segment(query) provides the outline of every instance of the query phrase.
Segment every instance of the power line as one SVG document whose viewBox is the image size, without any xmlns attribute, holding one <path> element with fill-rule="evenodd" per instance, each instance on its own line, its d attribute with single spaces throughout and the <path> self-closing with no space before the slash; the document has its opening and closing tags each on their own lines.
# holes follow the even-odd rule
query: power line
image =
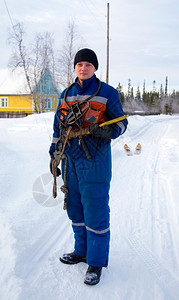
<svg viewBox="0 0 179 300">
<path fill-rule="evenodd" d="M 4 3 L 9 17 L 12 27 L 13 29 L 14 27 L 14 26 L 10 13 L 7 5 L 6 0 L 4 0 Z"/>
<path fill-rule="evenodd" d="M 87 6 L 86 0 L 84 0 L 82 3 L 86 6 L 90 13 L 96 21 L 97 23 L 101 30 L 102 28 L 103 32 L 104 30 L 105 32 L 104 27 L 102 27 L 102 25 L 96 17 L 94 13 L 89 6 L 88 4 Z M 91 5 L 95 8 L 93 4 L 91 2 Z"/>
</svg>

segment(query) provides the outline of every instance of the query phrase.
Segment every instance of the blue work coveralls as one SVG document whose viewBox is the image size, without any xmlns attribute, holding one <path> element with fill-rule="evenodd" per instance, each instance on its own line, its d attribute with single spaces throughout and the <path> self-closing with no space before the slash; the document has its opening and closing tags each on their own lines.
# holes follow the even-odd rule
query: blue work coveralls
<svg viewBox="0 0 179 300">
<path fill-rule="evenodd" d="M 69 218 L 72 222 L 72 226 L 74 233 L 75 242 L 74 249 L 74 254 L 87 258 L 88 265 L 96 267 L 106 267 L 108 264 L 109 249 L 110 229 L 109 188 L 110 190 L 111 172 L 112 167 L 111 162 L 111 141 L 109 140 L 92 137 L 90 134 L 83 137 L 91 156 L 90 160 L 87 158 L 78 138 L 70 139 L 70 146 L 66 144 L 65 153 L 68 159 L 67 174 L 67 186 L 68 190 L 67 199 L 67 213 Z M 105 114 L 108 120 L 116 118 L 124 115 L 117 90 L 110 86 L 102 82 L 98 94 L 89 101 L 95 101 L 105 104 L 106 108 Z M 82 87 L 78 84 L 77 78 L 75 83 L 69 91 L 66 100 L 70 102 L 75 100 L 83 101 L 90 95 L 94 94 L 98 87 L 98 82 L 95 75 L 89 79 L 85 80 Z M 127 127 L 127 121 L 126 119 L 116 124 L 110 125 L 113 129 L 113 139 L 124 133 Z M 49 151 L 51 155 L 55 150 L 55 146 L 60 134 L 59 129 L 58 118 L 55 114 L 54 123 L 54 127 L 53 140 Z M 58 107 L 60 106 L 63 101 L 65 90 L 61 96 Z M 64 176 L 64 160 L 62 160 L 62 176 Z"/>
</svg>

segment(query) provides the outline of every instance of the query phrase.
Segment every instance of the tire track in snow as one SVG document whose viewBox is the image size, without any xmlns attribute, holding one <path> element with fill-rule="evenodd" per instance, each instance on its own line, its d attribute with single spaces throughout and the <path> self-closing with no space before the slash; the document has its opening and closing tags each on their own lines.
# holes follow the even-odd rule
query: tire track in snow
<svg viewBox="0 0 179 300">
<path fill-rule="evenodd" d="M 160 261 L 146 246 L 142 241 L 141 236 L 137 236 L 137 234 L 134 234 L 126 239 L 129 245 L 130 245 L 137 255 L 139 259 L 143 259 L 142 260 L 152 275 L 152 278 L 157 281 L 161 288 L 165 291 L 166 299 L 177 300 L 179 299 L 179 277 L 176 276 L 170 271 L 165 267 L 163 265 Z"/>
<path fill-rule="evenodd" d="M 167 263 L 172 265 L 172 269 L 175 270 L 178 266 L 178 260 L 176 247 L 175 242 L 175 237 L 173 231 L 173 220 L 174 213 L 173 209 L 170 204 L 172 201 L 172 197 L 170 191 L 170 187 L 167 181 L 160 170 L 161 170 L 162 158 L 159 153 L 157 162 L 155 166 L 155 170 L 154 171 L 156 175 L 152 177 L 152 193 L 153 205 L 152 210 L 153 238 L 153 244 L 152 246 L 153 250 L 160 249 L 160 255 L 163 255 L 165 260 L 164 252 L 165 253 L 169 254 L 171 248 L 173 250 L 170 256 L 167 256 Z M 160 234 L 156 233 L 157 230 L 161 233 Z M 173 216 L 170 218 L 171 213 Z M 162 194 L 162 199 L 160 198 Z"/>
<path fill-rule="evenodd" d="M 171 206 L 172 198 L 169 185 L 167 179 L 164 175 L 162 169 L 162 165 L 165 170 L 165 160 L 162 155 L 162 151 L 161 142 L 165 136 L 166 133 L 171 124 L 172 123 L 165 122 L 161 132 L 157 137 L 158 142 L 156 147 L 154 147 L 155 139 L 152 144 L 155 150 L 151 154 L 151 159 L 153 156 L 153 162 L 151 168 L 151 174 L 150 172 L 151 182 L 150 192 L 151 206 L 150 214 L 151 222 L 151 248 L 154 252 L 158 251 L 158 255 L 163 256 L 163 259 L 168 261 L 166 262 L 171 265 L 173 270 L 176 270 L 179 264 L 178 265 L 177 249 L 175 243 L 175 236 L 173 232 L 173 217 L 176 219 L 175 213 L 173 207 Z M 156 121 L 153 125 L 157 125 Z M 171 253 L 170 250 L 174 250 Z M 149 156 L 150 162 L 151 160 Z"/>
</svg>

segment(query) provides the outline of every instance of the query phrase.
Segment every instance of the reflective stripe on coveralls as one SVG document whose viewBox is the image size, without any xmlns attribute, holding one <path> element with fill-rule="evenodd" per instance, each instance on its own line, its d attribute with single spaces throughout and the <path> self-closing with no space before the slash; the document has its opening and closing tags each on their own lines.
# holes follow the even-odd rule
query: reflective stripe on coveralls
<svg viewBox="0 0 179 300">
<path fill-rule="evenodd" d="M 80 95 L 76 95 L 78 96 L 67 96 L 67 99 L 66 99 L 68 103 L 74 102 L 77 101 L 86 101 L 86 100 L 89 95 L 84 95 L 86 96 Z M 92 102 L 94 102 L 101 103 L 106 105 L 107 101 L 107 98 L 100 96 L 96 96 L 91 99 L 87 101 Z M 64 98 L 62 99 L 61 100 L 61 104 L 65 103 L 64 102 Z"/>
<path fill-rule="evenodd" d="M 115 124 L 119 126 L 121 130 L 121 133 L 122 135 L 125 130 L 125 127 L 123 123 L 122 122 L 119 122 Z"/>
<path fill-rule="evenodd" d="M 110 229 L 110 227 L 109 227 L 106 229 L 99 231 L 100 230 L 95 230 L 87 226 L 84 225 L 86 224 L 84 223 L 76 223 L 72 222 L 73 227 L 74 226 L 85 226 L 86 227 L 86 229 L 93 232 L 97 234 L 102 234 L 108 232 Z"/>
<path fill-rule="evenodd" d="M 55 137 L 53 137 L 52 142 L 52 143 L 56 144 L 58 142 L 59 138 Z"/>
</svg>

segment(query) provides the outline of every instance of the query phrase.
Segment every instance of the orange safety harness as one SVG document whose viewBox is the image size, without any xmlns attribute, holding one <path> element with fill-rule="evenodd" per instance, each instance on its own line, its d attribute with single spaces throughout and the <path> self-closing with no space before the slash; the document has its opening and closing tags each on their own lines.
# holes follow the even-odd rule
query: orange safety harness
<svg viewBox="0 0 179 300">
<path fill-rule="evenodd" d="M 97 95 L 101 87 L 101 83 L 99 79 L 97 79 L 98 81 L 98 87 L 95 93 L 90 96 L 86 99 L 82 101 L 78 101 L 76 100 L 71 102 L 67 102 L 67 96 L 68 92 L 72 87 L 75 83 L 69 86 L 65 93 L 63 102 L 59 107 L 57 113 L 57 115 L 59 119 L 59 123 L 61 127 L 66 129 L 70 126 L 72 126 L 72 130 L 75 131 L 80 129 L 81 128 L 85 128 L 89 126 L 93 123 L 98 123 L 105 122 L 107 119 L 105 115 L 106 106 L 105 104 L 94 101 L 88 101 L 90 100 Z"/>
</svg>

